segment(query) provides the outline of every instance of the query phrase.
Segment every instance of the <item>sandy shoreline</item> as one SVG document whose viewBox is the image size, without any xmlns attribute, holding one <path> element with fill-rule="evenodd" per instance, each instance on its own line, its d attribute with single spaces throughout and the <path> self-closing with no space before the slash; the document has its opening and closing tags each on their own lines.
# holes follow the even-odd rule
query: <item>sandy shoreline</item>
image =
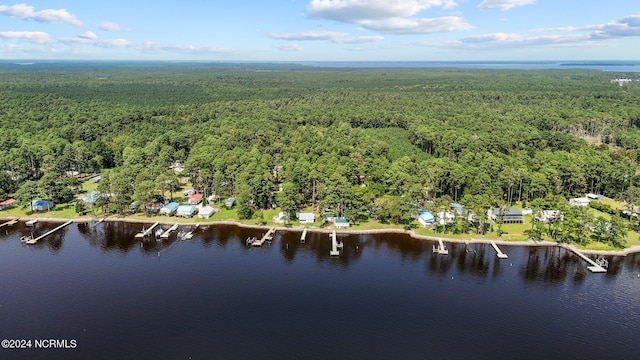
<svg viewBox="0 0 640 360">
<path fill-rule="evenodd" d="M 547 241 L 508 241 L 496 239 L 474 239 L 468 240 L 429 236 L 416 234 L 413 230 L 387 229 L 354 230 L 336 229 L 336 233 L 341 234 L 360 234 L 364 235 L 371 234 L 407 234 L 413 238 L 421 240 L 437 241 L 441 239 L 446 242 L 476 244 L 490 244 L 492 240 L 498 245 L 508 246 L 549 247 L 566 247 L 566 244 Z M 198 224 L 202 226 L 229 225 L 240 227 L 262 230 L 267 230 L 273 227 L 278 231 L 287 231 L 302 232 L 305 228 L 303 227 L 292 227 L 246 224 L 235 221 L 223 220 L 218 221 L 200 222 L 179 222 L 180 225 L 189 226 L 194 226 Z M 582 253 L 592 255 L 626 256 L 633 253 L 640 252 L 640 246 L 635 246 L 619 250 L 596 250 L 578 249 Z M 165 220 L 154 220 L 111 217 L 105 217 L 104 222 L 117 222 L 147 224 L 151 224 L 157 221 L 162 225 L 172 225 L 176 223 L 175 221 Z M 76 223 L 88 223 L 96 220 L 96 218 L 83 218 L 67 219 L 38 217 L 39 221 L 57 223 L 62 223 L 72 220 Z M 330 233 L 335 229 L 307 228 L 307 232 Z M 15 217 L 0 217 L 0 223 L 16 219 Z M 33 219 L 37 217 L 29 217 L 23 219 Z"/>
</svg>

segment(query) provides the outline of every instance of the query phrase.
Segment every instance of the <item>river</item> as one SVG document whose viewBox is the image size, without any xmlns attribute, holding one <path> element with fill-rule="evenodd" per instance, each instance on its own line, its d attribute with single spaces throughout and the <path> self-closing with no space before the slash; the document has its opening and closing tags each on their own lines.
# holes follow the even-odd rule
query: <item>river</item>
<svg viewBox="0 0 640 360">
<path fill-rule="evenodd" d="M 491 245 L 446 243 L 450 255 L 433 255 L 432 242 L 413 239 L 403 234 L 375 235 L 337 235 L 345 247 L 340 257 L 329 257 L 331 244 L 327 234 L 308 233 L 306 243 L 300 243 L 300 231 L 278 232 L 272 243 L 256 249 L 245 244 L 247 236 L 260 236 L 260 230 L 220 225 L 197 229 L 192 240 L 139 241 L 133 238 L 143 225 L 111 222 L 93 226 L 75 223 L 29 247 L 20 243 L 19 237 L 31 232 L 23 223 L 0 229 L 0 334 L 2 339 L 59 340 L 64 349 L 21 349 L 0 349 L 1 359 L 393 359 L 544 359 L 585 358 L 640 359 L 640 254 L 609 258 L 608 274 L 589 273 L 584 262 L 564 249 L 552 247 L 501 247 L 510 258 L 499 261 Z M 40 222 L 33 231 L 37 235 L 56 226 Z"/>
</svg>

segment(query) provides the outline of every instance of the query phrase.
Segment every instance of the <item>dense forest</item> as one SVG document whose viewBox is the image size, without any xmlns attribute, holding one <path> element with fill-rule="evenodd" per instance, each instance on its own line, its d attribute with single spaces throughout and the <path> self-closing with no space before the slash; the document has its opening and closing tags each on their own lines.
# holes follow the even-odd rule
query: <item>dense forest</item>
<svg viewBox="0 0 640 360">
<path fill-rule="evenodd" d="M 100 189 L 105 196 L 104 210 L 114 212 L 124 211 L 133 200 L 143 204 L 163 196 L 180 183 L 170 165 L 179 162 L 195 188 L 204 193 L 236 197 L 239 217 L 250 218 L 275 205 L 292 213 L 299 208 L 312 206 L 317 210 L 329 209 L 355 222 L 368 214 L 400 224 L 411 219 L 410 208 L 439 208 L 455 200 L 475 210 L 519 202 L 545 208 L 558 207 L 561 201 L 590 192 L 636 203 L 640 186 L 638 168 L 640 141 L 640 83 L 634 82 L 620 86 L 611 79 L 635 75 L 581 70 L 562 70 L 358 69 L 330 69 L 280 64 L 69 63 L 20 65 L 1 63 L 0 76 L 0 199 L 12 195 L 24 203 L 36 195 L 63 202 L 74 197 L 78 180 L 68 172 L 103 173 Z"/>
</svg>

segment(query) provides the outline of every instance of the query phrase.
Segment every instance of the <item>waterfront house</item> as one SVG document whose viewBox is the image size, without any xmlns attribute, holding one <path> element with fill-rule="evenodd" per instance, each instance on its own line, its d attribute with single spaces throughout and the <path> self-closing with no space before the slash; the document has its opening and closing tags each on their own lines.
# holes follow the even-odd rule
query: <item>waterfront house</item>
<svg viewBox="0 0 640 360">
<path fill-rule="evenodd" d="M 179 206 L 180 205 L 176 202 L 172 202 L 162 207 L 159 211 L 160 215 L 171 216 L 175 214 Z"/>
<path fill-rule="evenodd" d="M 502 219 L 502 223 L 506 224 L 519 223 L 524 223 L 524 217 L 522 213 L 518 208 L 513 207 L 503 211 L 501 214 L 501 208 L 488 209 L 488 218 L 497 223 Z"/>
<path fill-rule="evenodd" d="M 537 212 L 534 216 L 535 220 L 540 222 L 549 223 L 555 222 L 557 220 L 563 220 L 563 214 L 558 210 L 542 210 Z"/>
<path fill-rule="evenodd" d="M 16 200 L 12 198 L 10 198 L 0 202 L 0 210 L 3 210 L 14 206 Z"/>
<path fill-rule="evenodd" d="M 225 206 L 227 209 L 231 209 L 233 206 L 235 202 L 235 200 L 232 196 L 225 201 Z"/>
<path fill-rule="evenodd" d="M 201 203 L 202 202 L 203 196 L 202 194 L 192 194 L 189 198 L 188 203 L 191 205 L 197 205 Z"/>
<path fill-rule="evenodd" d="M 83 196 L 83 201 L 88 204 L 90 205 L 94 205 L 102 196 L 100 192 L 98 191 L 93 191 L 88 195 L 84 197 Z"/>
<path fill-rule="evenodd" d="M 450 209 L 460 215 L 462 215 L 463 211 L 463 207 L 461 204 L 457 203 L 451 203 L 450 205 Z"/>
<path fill-rule="evenodd" d="M 435 218 L 429 211 L 425 210 L 420 210 L 417 218 L 418 222 L 423 226 L 429 226 L 435 222 Z"/>
<path fill-rule="evenodd" d="M 48 211 L 54 207 L 55 205 L 53 201 L 45 200 L 37 199 L 39 200 L 33 200 L 31 203 L 31 209 L 34 211 Z"/>
<path fill-rule="evenodd" d="M 284 224 L 288 216 L 287 212 L 286 212 L 282 211 L 284 212 L 279 212 L 278 215 L 273 217 L 273 222 L 280 224 Z"/>
<path fill-rule="evenodd" d="M 334 226 L 337 228 L 348 228 L 350 225 L 349 220 L 343 217 L 340 217 L 335 219 Z"/>
<path fill-rule="evenodd" d="M 194 216 L 198 211 L 195 205 L 181 205 L 177 208 L 176 212 L 176 216 L 181 217 L 190 218 Z"/>
<path fill-rule="evenodd" d="M 163 206 L 161 203 L 157 202 L 153 202 L 146 205 L 146 213 L 150 215 L 157 215 Z"/>
<path fill-rule="evenodd" d="M 569 200 L 569 205 L 572 206 L 576 206 L 585 207 L 589 205 L 590 199 L 586 197 L 581 197 L 583 198 L 573 198 Z"/>
<path fill-rule="evenodd" d="M 198 217 L 201 218 L 206 219 L 211 217 L 215 213 L 215 209 L 209 206 L 207 206 L 200 208 L 200 210 L 198 212 Z"/>
<path fill-rule="evenodd" d="M 452 212 L 447 211 L 445 212 L 441 212 L 437 213 L 437 221 L 439 225 L 450 225 L 454 223 L 455 219 L 455 214 Z"/>
<path fill-rule="evenodd" d="M 298 212 L 297 211 L 296 216 L 301 224 L 307 224 L 314 223 L 315 221 L 315 216 L 313 213 L 309 212 Z"/>
<path fill-rule="evenodd" d="M 324 213 L 325 221 L 330 223 L 334 223 L 337 218 L 338 218 L 336 214 L 328 213 L 326 213 L 325 215 Z"/>
</svg>

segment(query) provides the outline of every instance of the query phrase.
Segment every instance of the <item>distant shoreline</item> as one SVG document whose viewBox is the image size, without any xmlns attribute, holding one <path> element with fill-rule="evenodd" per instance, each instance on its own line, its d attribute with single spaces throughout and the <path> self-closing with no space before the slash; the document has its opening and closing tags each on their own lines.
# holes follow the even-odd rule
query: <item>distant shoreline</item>
<svg viewBox="0 0 640 360">
<path fill-rule="evenodd" d="M 198 222 L 180 222 L 179 224 L 185 226 L 193 226 L 197 225 L 202 226 L 229 225 L 252 229 L 267 230 L 275 227 L 276 231 L 302 232 L 306 228 L 308 232 L 325 233 L 329 234 L 334 231 L 339 234 L 359 234 L 363 235 L 376 234 L 406 234 L 415 239 L 421 240 L 436 241 L 440 239 L 446 242 L 469 244 L 490 244 L 493 240 L 497 245 L 510 246 L 545 247 L 561 247 L 566 248 L 567 244 L 548 241 L 508 241 L 497 239 L 474 239 L 468 240 L 443 237 L 429 236 L 416 234 L 413 230 L 389 229 L 352 230 L 348 229 L 326 229 L 314 228 L 294 227 L 246 224 L 236 221 L 228 220 L 218 220 L 220 221 Z M 580 253 L 590 255 L 626 256 L 635 253 L 640 252 L 640 246 L 633 246 L 619 250 L 599 250 L 579 249 Z M 105 217 L 103 222 L 118 222 L 134 224 L 152 224 L 157 221 L 162 225 L 172 225 L 176 223 L 175 221 L 165 220 L 154 220 L 113 217 Z M 84 217 L 71 219 L 38 217 L 39 221 L 54 223 L 62 223 L 71 220 L 76 223 L 88 223 L 97 219 Z M 0 217 L 0 222 L 9 221 L 17 218 L 13 217 Z M 25 219 L 34 219 L 30 217 Z"/>
</svg>

